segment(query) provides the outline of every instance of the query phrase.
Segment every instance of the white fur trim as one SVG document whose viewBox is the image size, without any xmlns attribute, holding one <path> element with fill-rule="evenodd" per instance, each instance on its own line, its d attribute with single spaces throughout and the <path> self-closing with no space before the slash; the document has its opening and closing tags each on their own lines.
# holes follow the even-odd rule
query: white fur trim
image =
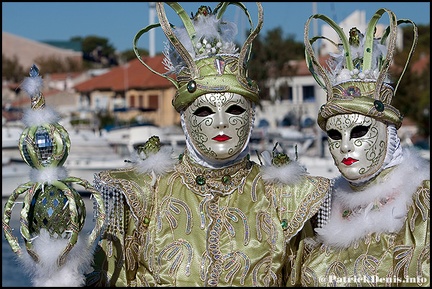
<svg viewBox="0 0 432 289">
<path fill-rule="evenodd" d="M 139 173 L 154 173 L 157 175 L 162 175 L 168 172 L 173 170 L 174 166 L 177 161 L 176 159 L 172 157 L 172 149 L 169 147 L 162 147 L 156 154 L 152 154 L 145 159 L 140 158 L 136 153 L 133 157 L 135 161 L 134 165 Z"/>
<path fill-rule="evenodd" d="M 50 123 L 51 124 L 58 123 L 61 119 L 61 117 L 59 113 L 51 107 L 46 106 L 42 109 L 35 109 L 37 110 L 30 109 L 26 109 L 23 115 L 22 121 L 26 127 L 37 126 L 44 124 Z"/>
<path fill-rule="evenodd" d="M 326 225 L 321 228 L 315 229 L 319 236 L 324 243 L 331 246 L 345 248 L 371 233 L 383 233 L 398 232 L 402 227 L 405 221 L 409 206 L 412 204 L 412 197 L 423 180 L 430 179 L 430 163 L 412 151 L 404 150 L 404 160 L 380 181 L 379 176 L 377 182 L 361 191 L 353 191 L 346 180 L 341 177 L 337 178 L 334 185 L 334 190 L 332 193 L 332 202 L 331 215 Z M 350 208 L 355 208 L 359 206 L 365 206 L 364 210 L 349 220 L 342 218 L 342 210 Z M 388 197 L 395 198 L 377 210 L 372 210 L 373 201 Z"/>
<path fill-rule="evenodd" d="M 41 229 L 40 235 L 33 240 L 34 250 L 40 257 L 40 262 L 36 263 L 25 250 L 25 252 L 20 260 L 24 270 L 31 276 L 32 284 L 36 287 L 79 287 L 85 285 L 85 278 L 84 273 L 89 270 L 93 259 L 93 246 L 89 246 L 86 236 L 80 235 L 77 242 L 67 256 L 65 264 L 59 268 L 57 264 L 57 258 L 66 245 L 69 240 L 63 239 L 57 239 L 51 238 L 45 229 Z"/>
<path fill-rule="evenodd" d="M 35 183 L 45 183 L 52 184 L 53 181 L 65 179 L 68 175 L 67 171 L 65 167 L 48 167 L 40 169 L 32 168 L 30 172 L 30 180 Z"/>
<path fill-rule="evenodd" d="M 38 76 L 30 77 L 26 77 L 23 81 L 21 85 L 21 89 L 25 92 L 31 97 L 37 94 L 39 94 L 43 87 L 43 80 L 41 76 L 37 75 Z"/>
<path fill-rule="evenodd" d="M 261 166 L 261 171 L 263 180 L 268 183 L 280 183 L 289 185 L 298 182 L 303 176 L 308 174 L 305 168 L 296 161 L 292 161 L 284 166 L 278 167 L 271 165 L 265 165 Z"/>
</svg>

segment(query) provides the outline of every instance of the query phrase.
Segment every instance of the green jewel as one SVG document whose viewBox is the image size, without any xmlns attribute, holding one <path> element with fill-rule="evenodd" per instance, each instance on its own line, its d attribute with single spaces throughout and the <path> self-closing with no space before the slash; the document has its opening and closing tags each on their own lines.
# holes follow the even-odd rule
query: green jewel
<svg viewBox="0 0 432 289">
<path fill-rule="evenodd" d="M 196 91 L 197 87 L 196 82 L 193 80 L 192 80 L 188 82 L 187 87 L 188 92 L 192 93 Z"/>
<path fill-rule="evenodd" d="M 182 161 L 184 154 L 182 153 L 180 154 L 179 155 L 178 160 L 181 161 Z"/>
<path fill-rule="evenodd" d="M 228 175 L 226 175 L 222 177 L 222 184 L 223 182 L 226 186 L 231 180 L 231 177 Z"/>
<path fill-rule="evenodd" d="M 283 219 L 281 223 L 282 228 L 285 230 L 288 226 L 288 221 L 285 219 Z"/>
<path fill-rule="evenodd" d="M 146 217 L 144 219 L 144 224 L 149 224 L 150 223 L 150 219 Z"/>
<path fill-rule="evenodd" d="M 370 53 L 371 52 L 371 48 L 369 46 L 367 49 L 366 47 L 366 52 Z"/>
<path fill-rule="evenodd" d="M 286 154 L 282 153 L 274 153 L 272 161 L 272 164 L 277 167 L 279 167 L 289 163 L 290 161 L 290 159 Z"/>
<path fill-rule="evenodd" d="M 379 100 L 375 100 L 374 102 L 374 106 L 376 110 L 380 112 L 384 111 L 384 104 Z"/>
<path fill-rule="evenodd" d="M 351 213 L 351 211 L 349 210 L 345 210 L 342 215 L 343 219 L 344 218 L 348 217 Z"/>
<path fill-rule="evenodd" d="M 196 183 L 199 185 L 204 185 L 206 182 L 205 178 L 201 175 L 200 175 L 196 177 Z"/>
<path fill-rule="evenodd" d="M 252 88 L 253 83 L 251 79 L 249 78 L 247 78 L 247 82 L 250 88 L 251 86 Z"/>
</svg>

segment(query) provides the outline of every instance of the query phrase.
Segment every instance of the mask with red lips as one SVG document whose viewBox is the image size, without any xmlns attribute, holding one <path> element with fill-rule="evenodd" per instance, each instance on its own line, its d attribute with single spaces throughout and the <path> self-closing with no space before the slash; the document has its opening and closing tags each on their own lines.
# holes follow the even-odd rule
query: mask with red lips
<svg viewBox="0 0 432 289">
<path fill-rule="evenodd" d="M 222 93 L 208 93 L 199 97 L 190 105 L 185 110 L 183 114 L 185 132 L 189 139 L 189 143 L 197 154 L 207 162 L 211 163 L 226 162 L 236 159 L 244 151 L 248 144 L 253 124 L 253 108 L 251 102 L 241 95 L 229 92 Z"/>
<path fill-rule="evenodd" d="M 386 157 L 388 141 L 387 136 L 387 125 L 370 117 L 359 114 L 344 114 L 332 116 L 328 119 L 326 125 L 330 152 L 339 171 L 349 181 L 360 181 L 365 180 L 376 174 L 383 166 Z"/>
</svg>

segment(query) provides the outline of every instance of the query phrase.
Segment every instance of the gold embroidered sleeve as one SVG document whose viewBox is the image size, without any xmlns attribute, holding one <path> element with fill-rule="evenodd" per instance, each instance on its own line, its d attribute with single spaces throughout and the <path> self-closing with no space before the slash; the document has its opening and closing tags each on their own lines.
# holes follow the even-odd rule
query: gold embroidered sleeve
<svg viewBox="0 0 432 289">
<path fill-rule="evenodd" d="M 280 195 L 280 213 L 286 239 L 289 240 L 301 230 L 306 222 L 310 220 L 317 212 L 330 188 L 330 180 L 323 177 L 315 177 L 307 176 L 302 179 L 302 181 L 293 185 L 282 187 Z"/>
<path fill-rule="evenodd" d="M 139 246 L 145 241 L 143 236 L 148 219 L 147 212 L 150 212 L 151 202 L 151 176 L 147 175 L 139 175 L 132 169 L 120 169 L 122 170 L 105 171 L 96 176 L 95 181 L 95 186 L 102 194 L 104 198 L 108 218 L 104 232 L 97 246 L 95 254 L 94 271 L 87 276 L 87 284 L 94 286 L 132 286 L 136 285 L 136 273 L 138 269 L 138 262 Z"/>
<path fill-rule="evenodd" d="M 307 176 L 298 183 L 288 186 L 284 186 L 280 188 L 279 196 L 280 200 L 279 206 L 281 223 L 287 244 L 287 249 L 289 265 L 286 274 L 288 279 L 286 286 L 298 286 L 300 283 L 300 270 L 305 250 L 305 242 L 306 238 L 313 236 L 314 233 L 311 218 L 316 214 L 322 203 L 330 188 L 330 180 L 322 177 L 315 177 Z"/>
<path fill-rule="evenodd" d="M 301 282 L 303 286 L 323 287 L 330 286 L 339 286 L 348 287 L 352 286 L 395 287 L 430 287 L 430 180 L 425 180 L 417 189 L 413 196 L 403 227 L 396 233 L 371 233 L 351 246 L 340 250 L 323 245 L 315 248 L 304 262 L 302 266 Z"/>
</svg>

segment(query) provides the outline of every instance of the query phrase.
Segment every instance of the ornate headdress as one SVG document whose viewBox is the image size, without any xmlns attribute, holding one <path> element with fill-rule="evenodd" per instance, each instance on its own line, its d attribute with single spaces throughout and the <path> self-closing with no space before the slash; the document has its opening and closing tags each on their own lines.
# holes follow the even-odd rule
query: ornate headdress
<svg viewBox="0 0 432 289">
<path fill-rule="evenodd" d="M 418 36 L 417 27 L 411 20 L 405 19 L 398 20 L 392 11 L 383 8 L 376 11 L 368 24 L 365 36 L 356 28 L 350 29 L 348 40 L 341 27 L 325 15 L 317 14 L 311 16 L 306 23 L 304 37 L 306 60 L 309 69 L 317 82 L 327 92 L 327 102 L 321 106 L 318 116 L 318 124 L 324 131 L 326 120 L 330 117 L 338 114 L 353 113 L 359 113 L 376 119 L 385 123 L 394 124 L 397 129 L 401 126 L 403 117 L 399 111 L 390 104 L 395 94 L 400 81 L 409 63 L 416 45 Z M 396 83 L 395 87 L 391 86 L 388 77 L 388 71 L 392 61 L 396 47 L 397 27 L 403 23 L 412 23 L 414 36 L 412 45 L 403 70 Z M 318 39 L 326 39 L 339 48 L 339 53 L 332 54 L 326 69 L 320 64 L 311 45 Z M 312 19 L 320 19 L 328 23 L 336 32 L 342 44 L 337 44 L 322 35 L 309 39 L 309 24 Z M 384 13 L 389 14 L 390 24 L 384 32 L 381 38 L 375 38 L 376 25 Z"/>
<path fill-rule="evenodd" d="M 178 15 L 185 27 L 174 27 L 168 20 L 164 8 L 164 2 L 157 2 L 156 7 L 159 23 L 150 25 L 139 31 L 134 38 L 134 51 L 139 60 L 152 72 L 169 80 L 178 89 L 173 100 L 173 105 L 177 111 L 183 110 L 198 97 L 204 94 L 214 92 L 231 92 L 240 94 L 255 103 L 259 103 L 259 89 L 255 82 L 248 77 L 247 68 L 253 40 L 258 35 L 263 23 L 263 12 L 261 4 L 257 1 L 258 11 L 258 25 L 253 29 L 252 20 L 245 6 L 240 2 L 220 2 L 213 11 L 208 6 L 201 6 L 196 14 L 189 17 L 182 7 L 176 2 L 166 2 Z M 171 45 L 167 45 L 164 52 L 165 56 L 164 62 L 167 72 L 161 73 L 154 70 L 141 58 L 137 46 L 138 39 L 145 33 L 158 26 L 162 28 Z M 247 16 L 252 29 L 239 51 L 234 42 L 234 38 L 237 32 L 236 24 L 221 19 L 229 4 L 234 4 L 241 8 Z M 173 73 L 175 78 L 170 77 Z"/>
</svg>

